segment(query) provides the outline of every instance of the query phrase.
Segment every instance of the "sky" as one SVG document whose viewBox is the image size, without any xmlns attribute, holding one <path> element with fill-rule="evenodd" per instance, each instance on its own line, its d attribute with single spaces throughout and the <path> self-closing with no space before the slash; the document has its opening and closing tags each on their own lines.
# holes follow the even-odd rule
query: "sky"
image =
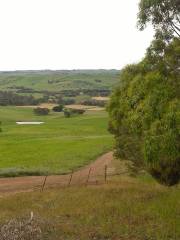
<svg viewBox="0 0 180 240">
<path fill-rule="evenodd" d="M 142 59 L 153 37 L 153 31 L 150 26 L 143 32 L 138 31 L 136 26 L 139 0 L 0 0 L 0 71 L 14 70 L 61 69 L 120 69 L 130 63 L 135 63 Z"/>
</svg>

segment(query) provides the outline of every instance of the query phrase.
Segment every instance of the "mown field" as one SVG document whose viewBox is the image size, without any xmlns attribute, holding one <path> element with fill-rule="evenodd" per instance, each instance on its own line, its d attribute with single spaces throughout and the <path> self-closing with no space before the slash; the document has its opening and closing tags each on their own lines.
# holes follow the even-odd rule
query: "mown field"
<svg viewBox="0 0 180 240">
<path fill-rule="evenodd" d="M 99 112 L 88 112 L 81 116 L 75 116 L 71 118 L 65 118 L 62 113 L 56 113 L 52 112 L 47 116 L 36 116 L 31 108 L 5 107 L 0 107 L 0 118 L 2 131 L 0 134 L 0 175 L 3 176 L 29 175 L 52 174 L 66 173 L 70 171 L 86 164 L 93 160 L 98 156 L 108 151 L 112 148 L 113 142 L 112 136 L 108 133 L 107 128 L 108 118 L 107 113 L 103 111 Z M 34 121 L 32 120 L 44 121 L 44 125 L 16 125 L 16 121 Z"/>
<path fill-rule="evenodd" d="M 0 199 L 0 227 L 8 223 L 11 219 L 17 219 L 9 225 L 9 230 L 6 229 L 6 233 L 12 231 L 16 228 L 20 229 L 20 223 L 25 220 L 26 223 L 30 218 L 30 212 L 34 213 L 33 229 L 41 228 L 41 237 L 38 238 L 36 233 L 33 239 L 51 240 L 121 240 L 180 240 L 180 191 L 179 187 L 169 188 L 158 185 L 150 176 L 145 175 L 134 178 L 128 176 L 111 178 L 107 184 L 94 186 L 78 187 L 69 187 L 61 189 L 47 190 L 42 193 L 38 192 L 28 193 L 23 193 Z M 27 237 L 29 236 L 26 230 L 25 239 L 32 239 Z M 10 233 L 9 236 L 15 235 Z"/>
</svg>

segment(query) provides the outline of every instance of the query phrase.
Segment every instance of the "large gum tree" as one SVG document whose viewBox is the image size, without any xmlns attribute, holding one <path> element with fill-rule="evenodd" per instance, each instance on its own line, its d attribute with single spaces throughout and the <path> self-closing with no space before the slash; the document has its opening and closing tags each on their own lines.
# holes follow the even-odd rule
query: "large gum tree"
<svg viewBox="0 0 180 240">
<path fill-rule="evenodd" d="M 154 26 L 155 32 L 155 37 L 147 51 L 145 57 L 139 64 L 129 65 L 122 70 L 119 86 L 113 92 L 108 109 L 110 117 L 109 126 L 109 130 L 115 135 L 115 154 L 118 158 L 131 160 L 137 166 L 145 168 L 156 179 L 161 183 L 169 186 L 177 184 L 180 180 L 180 53 L 179 24 L 180 4 L 179 0 L 141 0 L 139 4 L 138 25 L 142 31 L 149 21 Z"/>
</svg>

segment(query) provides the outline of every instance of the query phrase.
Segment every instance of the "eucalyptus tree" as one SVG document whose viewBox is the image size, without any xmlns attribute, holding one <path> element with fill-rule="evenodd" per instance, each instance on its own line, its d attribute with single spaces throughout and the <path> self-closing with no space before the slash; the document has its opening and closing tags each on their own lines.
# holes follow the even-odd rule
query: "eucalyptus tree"
<svg viewBox="0 0 180 240">
<path fill-rule="evenodd" d="M 144 58 L 140 63 L 126 66 L 122 71 L 119 85 L 112 94 L 108 109 L 110 117 L 109 126 L 109 130 L 115 135 L 115 154 L 118 158 L 132 160 L 136 166 L 146 168 L 149 173 L 161 183 L 170 186 L 176 184 L 180 181 L 180 52 L 179 23 L 179 1 L 174 0 L 170 1 L 166 0 L 141 0 L 139 5 L 140 9 L 138 17 L 138 25 L 143 30 L 148 22 L 152 23 L 155 29 L 155 37 L 148 49 Z"/>
<path fill-rule="evenodd" d="M 146 26 L 148 22 L 151 22 L 155 29 L 156 30 L 160 30 L 163 32 L 167 32 L 167 31 L 173 35 L 180 37 L 180 1 L 178 0 L 141 0 L 139 4 L 138 25 L 141 31 L 142 30 L 146 27 Z"/>
</svg>

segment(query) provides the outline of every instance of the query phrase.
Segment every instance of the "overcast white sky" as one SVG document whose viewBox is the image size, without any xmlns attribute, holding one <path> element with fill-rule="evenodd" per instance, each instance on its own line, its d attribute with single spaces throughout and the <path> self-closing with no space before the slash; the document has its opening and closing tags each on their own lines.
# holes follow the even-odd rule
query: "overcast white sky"
<svg viewBox="0 0 180 240">
<path fill-rule="evenodd" d="M 109 69 L 114 68 L 121 69 L 125 64 L 136 62 L 144 56 L 145 51 L 153 37 L 153 30 L 150 28 L 143 32 L 139 32 L 136 27 L 136 18 L 138 10 L 138 4 L 139 0 L 0 0 L 0 70 L 50 69 L 92 69 L 105 68 Z"/>
</svg>

